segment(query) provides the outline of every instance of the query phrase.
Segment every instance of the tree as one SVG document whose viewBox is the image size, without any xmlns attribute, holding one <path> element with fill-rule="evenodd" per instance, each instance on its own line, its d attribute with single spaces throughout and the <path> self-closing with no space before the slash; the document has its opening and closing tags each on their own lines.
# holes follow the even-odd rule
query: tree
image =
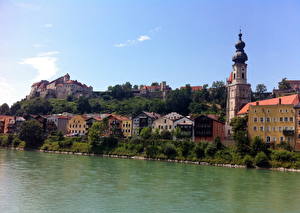
<svg viewBox="0 0 300 213">
<path fill-rule="evenodd" d="M 189 110 L 188 108 L 191 102 L 191 89 L 187 84 L 186 88 L 182 89 L 177 89 L 169 93 L 167 97 L 166 102 L 167 111 L 172 112 L 177 112 L 180 114 L 186 115 L 189 114 Z"/>
<path fill-rule="evenodd" d="M 161 131 L 160 136 L 162 139 L 171 140 L 172 139 L 172 135 L 170 131 L 166 130 L 162 130 L 164 131 Z"/>
<path fill-rule="evenodd" d="M 159 86 L 159 83 L 158 82 L 154 82 L 150 85 L 153 86 Z"/>
<path fill-rule="evenodd" d="M 250 145 L 249 140 L 247 134 L 247 125 L 248 117 L 246 116 L 244 117 L 236 117 L 231 120 L 230 124 L 232 128 L 233 132 L 233 137 L 235 141 L 236 145 L 237 152 L 241 154 L 242 155 L 244 155 L 250 152 Z"/>
<path fill-rule="evenodd" d="M 35 98 L 37 99 L 30 100 L 24 103 L 24 109 L 27 114 L 49 114 L 52 110 L 53 108 L 51 104 L 48 100 L 40 98 Z"/>
<path fill-rule="evenodd" d="M 10 110 L 10 109 L 7 103 L 5 103 L 1 105 L 0 108 L 0 115 L 8 115 Z"/>
<path fill-rule="evenodd" d="M 210 96 L 213 103 L 221 105 L 224 109 L 226 107 L 227 91 L 225 83 L 222 81 L 214 81 L 212 84 L 211 88 L 209 90 Z"/>
<path fill-rule="evenodd" d="M 24 141 L 26 142 L 26 147 L 29 148 L 37 148 L 43 143 L 44 137 L 43 133 L 43 129 L 40 123 L 34 120 L 24 121 L 20 128 L 19 134 L 19 138 Z"/>
<path fill-rule="evenodd" d="M 262 152 L 267 153 L 267 147 L 265 143 L 264 143 L 260 137 L 256 136 L 254 139 L 252 145 L 251 143 L 251 148 L 252 154 L 254 157 L 257 153 Z"/>
<path fill-rule="evenodd" d="M 266 91 L 267 91 L 267 87 L 263 84 L 258 84 L 256 87 L 256 95 L 259 100 L 263 99 L 263 96 Z"/>
<path fill-rule="evenodd" d="M 150 127 L 146 127 L 142 129 L 140 133 L 140 136 L 144 139 L 149 139 L 151 136 L 152 129 Z"/>
<path fill-rule="evenodd" d="M 287 78 L 283 78 L 281 82 L 278 83 L 278 88 L 281 90 L 286 90 L 291 89 L 291 87 L 289 83 L 287 82 Z"/>
<path fill-rule="evenodd" d="M 89 100 L 85 97 L 81 96 L 78 100 L 77 105 L 77 109 L 80 114 L 89 113 L 91 112 L 91 105 L 90 107 Z"/>
<path fill-rule="evenodd" d="M 21 110 L 21 106 L 20 102 L 17 102 L 13 104 L 10 109 L 10 114 L 13 115 L 21 115 L 22 114 Z"/>
</svg>

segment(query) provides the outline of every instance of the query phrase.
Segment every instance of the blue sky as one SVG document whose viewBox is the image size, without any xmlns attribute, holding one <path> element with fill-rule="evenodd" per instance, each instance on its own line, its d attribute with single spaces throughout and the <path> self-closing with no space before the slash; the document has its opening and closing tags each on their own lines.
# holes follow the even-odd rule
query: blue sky
<svg viewBox="0 0 300 213">
<path fill-rule="evenodd" d="M 231 58 L 235 50 L 234 45 L 238 38 L 237 34 L 241 26 L 249 60 L 248 65 L 248 79 L 254 90 L 257 83 L 267 84 L 268 90 L 272 90 L 283 77 L 290 79 L 300 79 L 299 73 L 300 61 L 300 1 L 253 0 L 249 1 L 210 0 L 60 0 L 0 0 L 0 103 L 6 102 L 10 104 L 25 97 L 30 91 L 30 87 L 33 82 L 44 79 L 51 80 L 68 72 L 72 79 L 76 79 L 94 87 L 95 90 L 105 90 L 108 86 L 128 82 L 135 84 L 149 84 L 155 81 L 159 82 L 165 80 L 173 88 L 179 87 L 188 83 L 195 85 L 211 84 L 216 80 L 225 80 L 230 74 L 232 63 Z"/>
</svg>

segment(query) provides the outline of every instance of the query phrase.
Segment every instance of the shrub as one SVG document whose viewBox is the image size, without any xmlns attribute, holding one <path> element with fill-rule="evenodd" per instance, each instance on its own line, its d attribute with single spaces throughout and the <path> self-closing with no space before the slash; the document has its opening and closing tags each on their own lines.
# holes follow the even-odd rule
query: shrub
<svg viewBox="0 0 300 213">
<path fill-rule="evenodd" d="M 281 141 L 283 142 L 280 142 L 280 144 L 278 144 L 277 143 L 276 148 L 283 149 L 288 151 L 292 151 L 293 149 L 293 148 L 289 143 L 285 142 Z"/>
<path fill-rule="evenodd" d="M 140 133 L 140 136 L 144 139 L 149 139 L 150 138 L 152 133 L 151 134 L 152 130 L 150 127 L 146 127 L 142 129 Z"/>
<path fill-rule="evenodd" d="M 296 156 L 292 153 L 288 151 L 284 150 L 273 150 L 272 152 L 271 159 L 276 161 L 283 162 L 295 162 L 296 160 Z"/>
<path fill-rule="evenodd" d="M 155 158 L 158 153 L 158 147 L 154 145 L 150 145 L 146 147 L 146 153 L 147 157 L 154 158 Z"/>
<path fill-rule="evenodd" d="M 217 150 L 221 150 L 225 148 L 221 141 L 220 137 L 219 136 L 215 138 L 214 143 L 216 146 Z"/>
<path fill-rule="evenodd" d="M 73 144 L 71 149 L 73 152 L 88 153 L 89 153 L 91 148 L 89 143 L 87 143 L 77 142 Z"/>
<path fill-rule="evenodd" d="M 193 150 L 193 149 L 195 145 L 195 143 L 193 142 L 188 141 L 184 141 L 182 142 L 181 143 L 181 148 L 182 156 L 186 157 L 190 155 L 192 150 Z"/>
<path fill-rule="evenodd" d="M 246 155 L 243 159 L 243 164 L 246 165 L 247 168 L 253 168 L 254 166 L 254 162 L 253 158 L 249 155 Z"/>
<path fill-rule="evenodd" d="M 205 155 L 211 157 L 213 157 L 217 151 L 217 148 L 215 144 L 211 144 L 211 142 L 207 147 L 205 151 Z"/>
<path fill-rule="evenodd" d="M 195 153 L 198 159 L 204 158 L 205 156 L 205 148 L 204 148 L 202 143 L 198 143 L 196 146 L 195 151 Z"/>
<path fill-rule="evenodd" d="M 267 153 L 267 147 L 265 143 L 261 140 L 262 139 L 256 136 L 254 139 L 252 144 L 251 145 L 251 151 L 254 157 L 257 153 L 262 152 Z"/>
<path fill-rule="evenodd" d="M 256 155 L 255 160 L 255 165 L 259 167 L 268 167 L 269 165 L 269 163 L 267 155 L 263 152 L 260 152 Z"/>
<path fill-rule="evenodd" d="M 166 143 L 168 144 L 165 144 L 164 149 L 163 151 L 165 155 L 169 158 L 174 159 L 176 157 L 177 153 L 177 151 L 175 145 L 170 143 Z"/>
<path fill-rule="evenodd" d="M 13 147 L 19 147 L 19 145 L 24 141 L 21 140 L 17 137 L 15 137 L 12 142 Z"/>
<path fill-rule="evenodd" d="M 166 130 L 164 130 L 160 133 L 160 137 L 163 139 L 170 140 L 172 139 L 172 135 L 170 131 Z"/>
<path fill-rule="evenodd" d="M 216 159 L 220 161 L 218 162 L 226 163 L 230 163 L 232 160 L 232 156 L 230 152 L 231 151 L 225 150 L 220 150 L 215 154 L 215 158 L 218 158 Z"/>
</svg>

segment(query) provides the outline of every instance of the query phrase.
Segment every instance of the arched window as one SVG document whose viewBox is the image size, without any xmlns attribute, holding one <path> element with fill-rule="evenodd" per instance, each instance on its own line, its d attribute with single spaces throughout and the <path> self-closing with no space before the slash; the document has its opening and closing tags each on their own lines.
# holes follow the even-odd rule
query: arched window
<svg viewBox="0 0 300 213">
<path fill-rule="evenodd" d="M 242 73 L 242 79 L 244 79 L 244 73 Z"/>
<path fill-rule="evenodd" d="M 234 72 L 234 80 L 236 78 L 236 74 Z"/>
</svg>

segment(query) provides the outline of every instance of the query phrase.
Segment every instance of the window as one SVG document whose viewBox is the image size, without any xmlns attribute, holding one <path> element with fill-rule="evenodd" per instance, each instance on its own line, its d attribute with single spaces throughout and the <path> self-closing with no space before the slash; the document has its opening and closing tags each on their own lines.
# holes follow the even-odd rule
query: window
<svg viewBox="0 0 300 213">
<path fill-rule="evenodd" d="M 169 125 L 169 129 L 173 128 L 171 127 L 173 126 Z"/>
<path fill-rule="evenodd" d="M 298 134 L 298 138 L 300 139 L 300 134 Z"/>
<path fill-rule="evenodd" d="M 280 122 L 283 122 L 283 117 L 280 117 Z"/>
<path fill-rule="evenodd" d="M 273 121 L 276 122 L 276 118 L 274 116 Z"/>
<path fill-rule="evenodd" d="M 257 122 L 258 120 L 256 116 L 254 119 L 254 122 Z"/>
<path fill-rule="evenodd" d="M 273 132 L 275 132 L 276 131 L 276 127 L 273 127 Z"/>
<path fill-rule="evenodd" d="M 290 117 L 290 122 L 293 122 L 293 117 Z"/>
<path fill-rule="evenodd" d="M 267 136 L 266 139 L 266 143 L 270 143 L 271 139 L 270 136 Z"/>
<path fill-rule="evenodd" d="M 236 78 L 236 74 L 234 72 L 234 80 Z"/>
<path fill-rule="evenodd" d="M 255 125 L 253 128 L 254 131 L 257 131 L 257 127 Z"/>
<path fill-rule="evenodd" d="M 275 137 L 273 137 L 273 141 L 276 142 L 277 138 Z"/>
<path fill-rule="evenodd" d="M 260 131 L 264 131 L 264 127 L 262 125 L 260 128 Z"/>
<path fill-rule="evenodd" d="M 244 79 L 244 73 L 242 73 L 242 79 Z"/>
<path fill-rule="evenodd" d="M 264 122 L 264 118 L 262 116 L 260 119 L 261 122 Z"/>
<path fill-rule="evenodd" d="M 266 119 L 266 122 L 270 122 L 270 118 L 268 116 Z"/>
<path fill-rule="evenodd" d="M 300 125 L 300 119 L 298 122 L 298 125 Z"/>
<path fill-rule="evenodd" d="M 282 127 L 278 127 L 278 131 L 282 131 Z"/>
<path fill-rule="evenodd" d="M 283 142 L 284 141 L 284 137 L 282 135 L 280 138 L 280 142 Z"/>
<path fill-rule="evenodd" d="M 286 122 L 288 122 L 288 117 L 285 117 L 284 120 Z"/>
<path fill-rule="evenodd" d="M 298 112 L 298 115 L 300 115 L 300 109 Z"/>
<path fill-rule="evenodd" d="M 282 113 L 282 109 L 280 109 L 279 112 Z"/>
<path fill-rule="evenodd" d="M 286 109 L 285 111 L 287 114 L 288 110 L 288 109 Z"/>
</svg>

